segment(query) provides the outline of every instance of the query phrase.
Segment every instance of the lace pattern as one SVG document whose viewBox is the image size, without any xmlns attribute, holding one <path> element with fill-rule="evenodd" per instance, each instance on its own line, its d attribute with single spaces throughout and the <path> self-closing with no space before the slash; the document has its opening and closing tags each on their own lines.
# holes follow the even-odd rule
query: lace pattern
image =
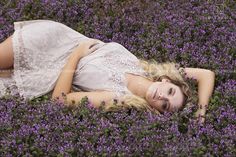
<svg viewBox="0 0 236 157">
<path fill-rule="evenodd" d="M 132 54 L 130 53 L 126 53 L 124 49 L 120 48 L 115 52 L 117 53 L 111 53 L 108 55 L 103 56 L 105 59 L 105 68 L 110 71 L 110 76 L 109 78 L 112 83 L 111 86 L 112 90 L 116 93 L 117 97 L 119 97 L 126 94 L 131 94 L 127 87 L 127 83 L 125 78 L 125 74 L 126 72 L 131 73 L 138 75 L 144 76 L 144 77 L 148 76 L 147 72 L 141 68 L 138 63 L 139 63 L 138 59 Z M 185 80 L 187 79 L 185 69 L 185 67 L 180 67 L 180 64 L 176 63 L 178 64 L 175 64 L 175 67 L 179 73 L 181 77 Z M 114 58 L 116 59 L 114 62 Z M 121 54 L 124 53 L 126 54 Z"/>
<path fill-rule="evenodd" d="M 18 86 L 17 88 L 16 83 L 12 77 L 8 77 L 10 78 L 0 78 L 0 95 L 1 97 L 5 95 L 6 93 L 10 93 L 12 95 L 18 95 L 19 93 Z"/>
<path fill-rule="evenodd" d="M 25 48 L 24 43 L 22 37 L 22 30 L 21 30 L 23 26 L 23 22 L 21 23 L 15 23 L 15 27 L 16 31 L 14 34 L 13 39 L 14 40 L 13 44 L 16 44 L 12 47 L 15 48 L 14 51 L 15 55 L 13 56 L 15 57 L 14 60 L 15 60 L 14 65 L 15 63 L 14 68 L 16 70 L 30 70 L 30 66 L 28 60 L 27 62 L 27 58 L 24 56 Z"/>
<path fill-rule="evenodd" d="M 18 88 L 19 92 L 24 98 L 29 99 L 40 96 L 52 90 L 60 73 L 60 71 L 65 63 L 68 56 L 73 48 L 79 44 L 77 40 L 83 37 L 81 34 L 74 32 L 70 30 L 65 27 L 62 28 L 60 24 L 45 20 L 34 20 L 32 21 L 26 21 L 14 22 L 15 31 L 12 38 L 13 42 L 14 60 L 14 79 Z M 34 23 L 39 23 L 46 27 L 42 30 L 40 26 L 32 24 Z M 31 33 L 39 33 L 38 35 L 37 37 L 27 35 Z M 62 45 L 57 47 L 52 47 L 52 44 Z M 52 31 L 48 31 L 52 34 L 46 32 L 52 28 L 56 28 Z M 47 58 L 45 60 L 45 54 L 47 54 Z M 38 36 L 40 36 L 42 36 L 41 40 Z M 45 33 L 40 33 L 45 30 Z M 47 42 L 43 39 L 48 39 Z M 28 25 L 27 28 L 24 26 Z M 52 43 L 49 41 L 52 40 Z"/>
<path fill-rule="evenodd" d="M 132 73 L 138 75 L 144 75 L 144 71 L 138 64 L 138 59 L 133 55 L 129 52 L 129 53 L 124 52 L 128 50 L 126 50 L 119 48 L 115 53 L 111 53 L 108 55 L 103 56 L 105 60 L 104 68 L 106 68 L 110 73 L 110 75 L 109 80 L 113 83 L 111 84 L 112 92 L 113 90 L 116 94 L 118 98 L 119 97 L 126 94 L 131 94 L 127 87 L 127 83 L 125 77 L 125 73 L 127 72 Z M 114 58 L 116 59 L 114 62 Z"/>
<path fill-rule="evenodd" d="M 20 71 L 29 70 L 29 65 L 27 61 L 24 56 L 24 52 L 25 50 L 23 41 L 22 36 L 22 31 L 20 30 L 22 27 L 22 23 L 18 23 L 14 25 L 16 29 L 15 31 L 12 39 L 13 41 L 14 60 L 14 80 L 17 80 L 16 85 L 17 83 L 18 88 L 20 93 L 25 93 L 23 86 L 23 82 L 20 75 Z"/>
</svg>

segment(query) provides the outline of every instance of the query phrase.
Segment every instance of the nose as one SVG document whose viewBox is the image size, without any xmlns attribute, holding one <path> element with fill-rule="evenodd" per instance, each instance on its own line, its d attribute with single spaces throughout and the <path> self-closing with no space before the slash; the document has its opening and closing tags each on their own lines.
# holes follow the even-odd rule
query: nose
<svg viewBox="0 0 236 157">
<path fill-rule="evenodd" d="M 158 91 L 158 99 L 162 98 L 163 97 L 162 93 L 159 93 Z"/>
</svg>

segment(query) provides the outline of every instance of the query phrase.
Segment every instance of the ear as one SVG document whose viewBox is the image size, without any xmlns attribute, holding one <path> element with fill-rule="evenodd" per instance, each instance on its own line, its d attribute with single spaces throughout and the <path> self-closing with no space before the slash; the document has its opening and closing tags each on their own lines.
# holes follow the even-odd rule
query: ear
<svg viewBox="0 0 236 157">
<path fill-rule="evenodd" d="M 162 82 L 170 82 L 170 80 L 165 78 L 164 79 L 163 77 Z"/>
</svg>

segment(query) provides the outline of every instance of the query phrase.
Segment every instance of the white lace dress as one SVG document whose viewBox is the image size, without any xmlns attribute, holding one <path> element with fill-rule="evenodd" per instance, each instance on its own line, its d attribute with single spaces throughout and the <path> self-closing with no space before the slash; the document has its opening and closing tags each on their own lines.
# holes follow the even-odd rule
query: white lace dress
<svg viewBox="0 0 236 157">
<path fill-rule="evenodd" d="M 54 87 L 63 67 L 66 63 L 69 55 L 79 44 L 81 41 L 91 39 L 87 37 L 61 23 L 48 20 L 33 20 L 29 21 L 24 21 L 14 22 L 14 27 L 15 31 L 13 35 L 14 67 L 14 72 L 11 78 L 0 78 L 0 96 L 4 95 L 6 89 L 9 88 L 14 93 L 18 93 L 26 99 L 30 99 L 38 97 L 53 91 Z M 75 91 L 87 91 L 106 90 L 115 92 L 117 97 L 119 97 L 130 92 L 127 88 L 124 73 L 130 73 L 145 76 L 145 72 L 139 65 L 139 60 L 123 46 L 114 42 L 107 43 L 101 42 L 98 49 L 94 52 L 83 58 L 79 62 L 73 78 L 72 89 Z"/>
</svg>

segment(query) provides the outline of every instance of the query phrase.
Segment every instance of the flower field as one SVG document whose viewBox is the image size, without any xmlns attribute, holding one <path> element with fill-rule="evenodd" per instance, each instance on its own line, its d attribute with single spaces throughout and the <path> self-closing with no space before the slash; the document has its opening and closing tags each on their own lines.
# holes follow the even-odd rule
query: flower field
<svg viewBox="0 0 236 157">
<path fill-rule="evenodd" d="M 114 41 L 120 43 L 137 56 L 146 59 L 154 59 L 159 62 L 174 61 L 185 67 L 205 68 L 214 71 L 216 75 L 215 87 L 207 111 L 205 124 L 197 123 L 193 115 L 197 109 L 197 104 L 176 113 L 166 113 L 162 115 L 157 115 L 132 109 L 122 111 L 106 113 L 92 107 L 84 97 L 79 107 L 73 108 L 66 107 L 62 103 L 50 101 L 46 95 L 32 101 L 25 101 L 20 97 L 7 94 L 0 99 L 0 156 L 104 156 L 182 156 L 220 156 L 233 157 L 236 153 L 236 115 L 235 111 L 236 105 L 236 100 L 235 96 L 236 90 L 236 2 L 232 0 L 173 0 L 169 1 L 155 0 L 52 0 L 0 0 L 0 43 L 14 32 L 13 22 L 26 20 L 47 19 L 63 23 L 86 36 L 108 42 Z"/>
</svg>

